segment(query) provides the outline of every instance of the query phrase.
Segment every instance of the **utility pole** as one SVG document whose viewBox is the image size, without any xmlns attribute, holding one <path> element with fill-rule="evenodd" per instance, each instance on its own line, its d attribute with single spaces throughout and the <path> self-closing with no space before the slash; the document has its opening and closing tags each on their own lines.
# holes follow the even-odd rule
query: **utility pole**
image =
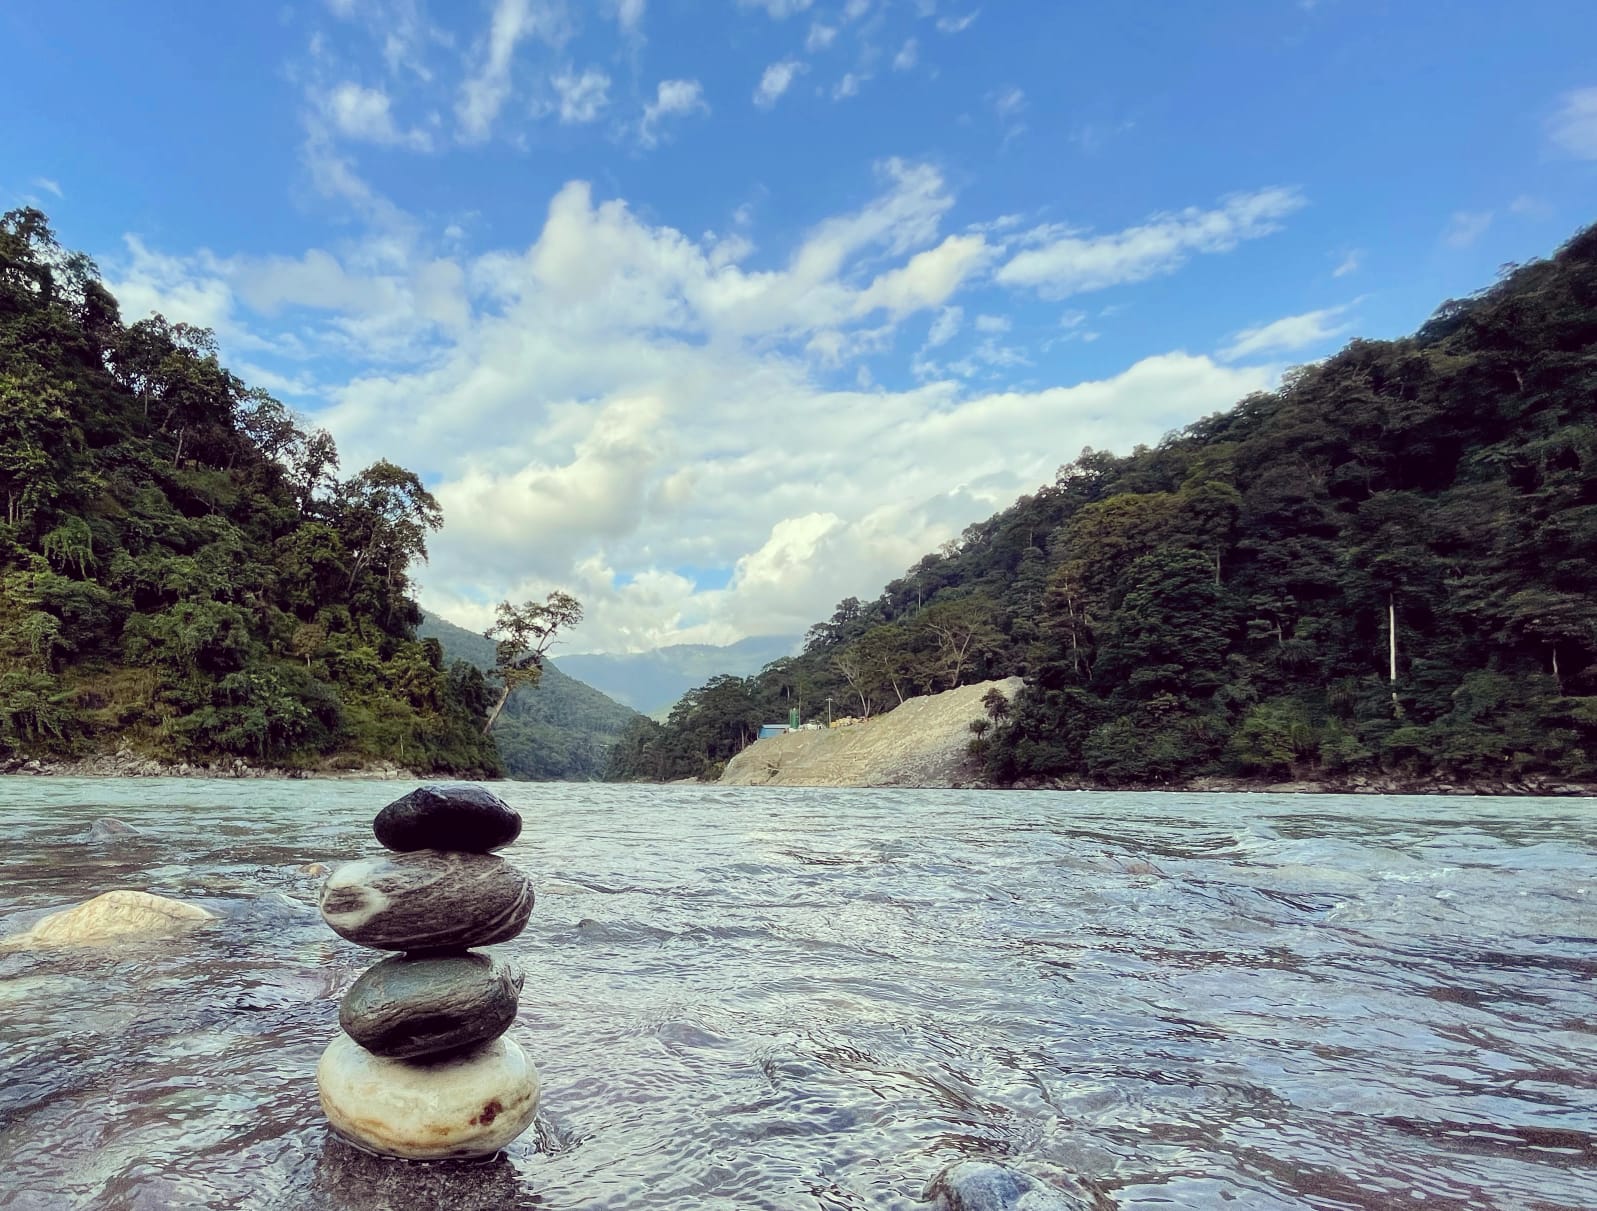
<svg viewBox="0 0 1597 1211">
<path fill-rule="evenodd" d="M 1400 718 L 1402 714 L 1396 689 L 1398 651 L 1395 612 L 1395 594 L 1389 592 L 1389 676 L 1394 718 Z"/>
<path fill-rule="evenodd" d="M 826 697 L 827 711 L 827 717 L 828 727 L 830 728 L 832 721 L 832 704 L 833 700 L 831 696 Z"/>
</svg>

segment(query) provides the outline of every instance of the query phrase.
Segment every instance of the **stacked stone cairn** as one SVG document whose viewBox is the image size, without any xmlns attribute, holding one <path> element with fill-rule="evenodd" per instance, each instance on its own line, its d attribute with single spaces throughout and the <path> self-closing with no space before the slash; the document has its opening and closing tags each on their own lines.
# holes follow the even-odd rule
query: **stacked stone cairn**
<svg viewBox="0 0 1597 1211">
<path fill-rule="evenodd" d="M 540 1095 L 537 1071 L 519 1046 L 504 1035 L 516 1016 L 523 975 L 510 964 L 472 949 L 507 941 L 523 931 L 535 901 L 529 880 L 493 851 L 510 844 L 521 832 L 521 816 L 489 791 L 467 786 L 422 787 L 386 806 L 373 821 L 376 838 L 390 853 L 340 867 L 326 880 L 319 903 L 323 919 L 338 935 L 363 946 L 401 953 L 376 964 L 359 977 L 340 1003 L 340 1033 L 325 1050 L 316 1072 L 321 1104 L 334 1132 L 355 1146 L 378 1155 L 423 1161 L 492 1156 L 532 1124 Z"/>
</svg>

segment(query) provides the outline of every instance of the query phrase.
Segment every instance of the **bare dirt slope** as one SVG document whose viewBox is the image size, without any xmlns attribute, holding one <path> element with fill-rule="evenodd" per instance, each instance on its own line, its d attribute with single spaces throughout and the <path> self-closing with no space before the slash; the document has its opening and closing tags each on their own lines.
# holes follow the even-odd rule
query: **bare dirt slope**
<svg viewBox="0 0 1597 1211">
<path fill-rule="evenodd" d="M 972 737 L 968 723 L 985 715 L 981 699 L 995 685 L 1012 700 L 1023 684 L 1019 677 L 965 686 L 939 694 L 910 699 L 890 713 L 847 726 L 819 731 L 800 731 L 755 742 L 730 761 L 720 781 L 731 785 L 842 786 L 962 786 L 980 781 L 965 750 Z"/>
</svg>

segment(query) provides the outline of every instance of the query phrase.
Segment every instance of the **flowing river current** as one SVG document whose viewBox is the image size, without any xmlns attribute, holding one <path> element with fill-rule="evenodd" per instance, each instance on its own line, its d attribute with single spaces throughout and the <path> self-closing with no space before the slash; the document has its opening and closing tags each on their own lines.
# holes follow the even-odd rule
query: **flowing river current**
<svg viewBox="0 0 1597 1211">
<path fill-rule="evenodd" d="M 1008 1162 L 1109 1208 L 1591 1210 L 1597 1201 L 1597 804 L 1584 800 L 498 785 L 527 823 L 506 857 L 533 877 L 539 900 L 526 933 L 496 949 L 527 972 L 515 1037 L 541 1068 L 545 1091 L 536 1127 L 492 1162 L 419 1167 L 368 1157 L 329 1137 L 316 1102 L 314 1065 L 336 1028 L 339 996 L 377 956 L 332 935 L 313 908 L 320 880 L 300 868 L 376 853 L 369 821 L 410 783 L 0 779 L 0 935 L 115 887 L 201 903 L 223 918 L 173 940 L 0 953 L 0 1208 L 707 1208 L 915 1208 L 927 1178 L 961 1157 Z M 96 844 L 85 833 L 105 815 L 128 822 L 140 835 Z"/>
</svg>

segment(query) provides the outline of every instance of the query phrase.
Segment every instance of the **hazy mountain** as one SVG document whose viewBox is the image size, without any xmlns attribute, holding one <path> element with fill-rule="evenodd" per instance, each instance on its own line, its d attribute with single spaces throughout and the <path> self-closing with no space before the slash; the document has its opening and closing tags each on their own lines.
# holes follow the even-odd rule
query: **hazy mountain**
<svg viewBox="0 0 1597 1211">
<path fill-rule="evenodd" d="M 590 780 L 602 776 L 610 747 L 638 712 L 547 663 L 538 686 L 512 695 L 493 731 L 509 777 L 530 780 Z M 492 640 L 427 613 L 417 630 L 418 638 L 438 638 L 448 659 L 465 660 L 485 670 L 493 668 L 495 646 Z"/>
<path fill-rule="evenodd" d="M 796 652 L 802 640 L 791 636 L 758 636 L 722 646 L 690 644 L 673 645 L 638 654 L 622 655 L 598 653 L 561 656 L 555 663 L 569 676 L 576 677 L 644 714 L 663 719 L 682 694 L 718 674 L 750 676 L 773 661 Z"/>
</svg>

